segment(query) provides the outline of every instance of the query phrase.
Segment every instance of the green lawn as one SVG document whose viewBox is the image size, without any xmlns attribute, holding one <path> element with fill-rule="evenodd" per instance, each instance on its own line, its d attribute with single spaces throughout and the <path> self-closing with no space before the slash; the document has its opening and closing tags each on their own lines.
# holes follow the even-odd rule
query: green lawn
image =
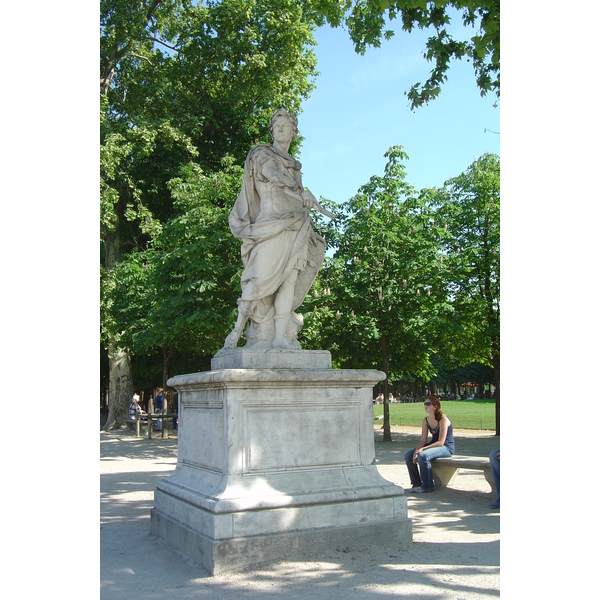
<svg viewBox="0 0 600 600">
<path fill-rule="evenodd" d="M 454 428 L 465 429 L 482 429 L 496 430 L 495 405 L 493 399 L 464 401 L 441 401 L 442 409 L 451 421 Z M 390 413 L 391 425 L 420 426 L 426 414 L 422 403 L 390 404 Z M 377 417 L 383 415 L 383 405 L 373 404 L 374 423 L 383 423 Z"/>
</svg>

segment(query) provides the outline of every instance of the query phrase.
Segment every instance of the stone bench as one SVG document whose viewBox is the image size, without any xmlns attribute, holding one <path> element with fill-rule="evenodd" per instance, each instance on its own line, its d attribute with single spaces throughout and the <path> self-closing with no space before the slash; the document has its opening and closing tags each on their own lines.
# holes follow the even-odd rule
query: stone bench
<svg viewBox="0 0 600 600">
<path fill-rule="evenodd" d="M 435 459 L 431 462 L 433 469 L 433 474 L 435 485 L 442 488 L 451 485 L 460 469 L 478 470 L 483 472 L 486 480 L 493 491 L 495 486 L 489 459 L 488 457 L 473 457 L 469 456 L 453 455 L 454 456 Z"/>
</svg>

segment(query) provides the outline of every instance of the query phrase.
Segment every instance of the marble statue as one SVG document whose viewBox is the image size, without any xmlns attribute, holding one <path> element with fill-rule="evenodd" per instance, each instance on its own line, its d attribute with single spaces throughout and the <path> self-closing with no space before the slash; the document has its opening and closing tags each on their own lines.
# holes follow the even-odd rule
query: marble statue
<svg viewBox="0 0 600 600">
<path fill-rule="evenodd" d="M 309 210 L 314 209 L 334 219 L 333 214 L 322 208 L 309 190 L 302 185 L 301 164 L 288 154 L 289 146 L 298 133 L 296 117 L 281 108 L 275 112 L 270 121 L 270 129 L 274 144 L 258 145 L 250 150 L 245 161 L 242 188 L 229 217 L 229 224 L 233 235 L 243 241 L 241 252 L 243 267 L 237 321 L 224 343 L 224 349 L 236 348 L 247 320 L 251 323 L 246 332 L 247 348 L 301 350 L 297 337 L 303 323 L 302 316 L 294 312 L 302 303 L 322 265 L 326 245 L 325 240 L 314 232 Z"/>
</svg>

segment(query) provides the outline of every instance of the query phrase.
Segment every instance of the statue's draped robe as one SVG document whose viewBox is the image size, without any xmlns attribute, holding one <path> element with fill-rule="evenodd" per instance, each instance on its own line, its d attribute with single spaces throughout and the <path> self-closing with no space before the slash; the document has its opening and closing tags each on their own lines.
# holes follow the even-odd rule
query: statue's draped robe
<svg viewBox="0 0 600 600">
<path fill-rule="evenodd" d="M 261 210 L 260 199 L 255 186 L 256 179 L 266 182 L 266 178 L 261 172 L 261 167 L 267 160 L 275 160 L 280 170 L 299 182 L 301 164 L 293 158 L 279 152 L 272 145 L 260 145 L 249 151 L 244 167 L 244 176 L 242 188 L 229 217 L 229 225 L 234 236 L 243 240 L 241 252 L 244 269 L 241 278 L 242 298 L 250 303 L 251 331 L 247 332 L 248 345 L 261 341 L 267 328 L 260 326 L 274 317 L 274 295 L 294 267 L 299 270 L 295 286 L 292 312 L 300 306 L 309 290 L 324 260 L 325 240 L 313 232 L 313 224 L 307 209 L 298 200 L 298 208 L 293 212 L 277 212 L 276 208 L 267 212 Z M 297 315 L 292 314 L 296 322 L 301 322 Z"/>
</svg>

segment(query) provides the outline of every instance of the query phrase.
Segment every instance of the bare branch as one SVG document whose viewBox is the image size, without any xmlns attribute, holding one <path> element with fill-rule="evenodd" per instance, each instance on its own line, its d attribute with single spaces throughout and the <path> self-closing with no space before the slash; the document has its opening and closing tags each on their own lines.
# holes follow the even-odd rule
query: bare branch
<svg viewBox="0 0 600 600">
<path fill-rule="evenodd" d="M 133 52 L 130 52 L 130 55 L 140 59 L 144 60 L 149 63 L 152 68 L 154 68 L 154 64 L 148 58 Z"/>
<path fill-rule="evenodd" d="M 155 37 L 151 37 L 150 39 L 157 43 L 158 43 L 172 50 L 177 51 L 178 51 L 177 47 L 173 46 L 170 45 L 159 39 Z"/>
</svg>

